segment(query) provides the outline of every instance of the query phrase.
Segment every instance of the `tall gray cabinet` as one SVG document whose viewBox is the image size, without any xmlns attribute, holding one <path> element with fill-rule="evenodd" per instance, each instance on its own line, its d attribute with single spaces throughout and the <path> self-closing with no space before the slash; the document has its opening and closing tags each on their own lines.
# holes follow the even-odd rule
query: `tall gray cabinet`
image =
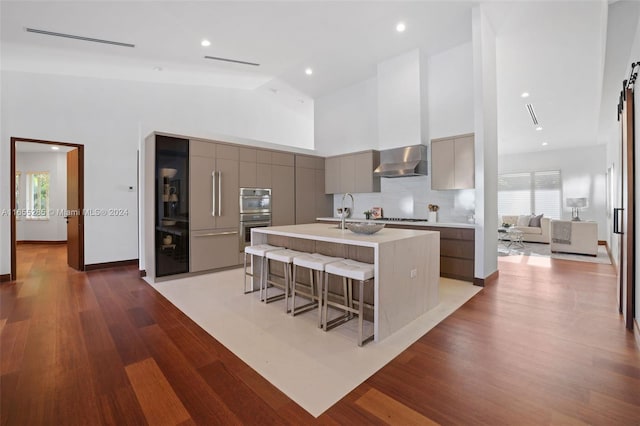
<svg viewBox="0 0 640 426">
<path fill-rule="evenodd" d="M 295 211 L 296 215 L 295 220 L 296 224 L 310 223 L 314 223 L 318 217 L 332 216 L 333 200 L 333 196 L 325 194 L 325 158 L 298 154 L 295 157 Z"/>
<path fill-rule="evenodd" d="M 239 147 L 197 140 L 190 140 L 190 230 L 190 271 L 195 272 L 231 266 L 238 264 L 239 240 L 239 203 L 238 199 L 239 177 L 238 171 L 239 163 Z"/>
</svg>

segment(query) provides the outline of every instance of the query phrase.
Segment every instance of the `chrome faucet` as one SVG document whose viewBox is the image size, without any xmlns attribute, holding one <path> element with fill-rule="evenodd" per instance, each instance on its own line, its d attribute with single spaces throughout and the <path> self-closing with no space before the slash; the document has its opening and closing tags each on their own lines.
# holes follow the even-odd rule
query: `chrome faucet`
<svg viewBox="0 0 640 426">
<path fill-rule="evenodd" d="M 350 210 L 352 213 L 354 209 L 354 204 L 355 204 L 353 195 L 350 193 L 345 193 L 342 198 L 341 209 L 342 209 L 341 224 L 341 229 L 345 229 L 346 218 L 347 214 L 345 209 L 344 206 L 345 199 L 348 195 L 351 199 L 351 203 L 352 202 Z"/>
</svg>

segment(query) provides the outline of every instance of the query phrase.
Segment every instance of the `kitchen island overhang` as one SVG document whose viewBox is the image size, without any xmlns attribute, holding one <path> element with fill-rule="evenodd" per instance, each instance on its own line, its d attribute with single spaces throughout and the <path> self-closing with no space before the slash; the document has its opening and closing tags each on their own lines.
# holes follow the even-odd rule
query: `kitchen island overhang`
<svg viewBox="0 0 640 426">
<path fill-rule="evenodd" d="M 258 228 L 252 230 L 252 245 L 269 243 L 269 236 L 275 236 L 360 247 L 369 247 L 373 249 L 373 261 L 375 269 L 374 288 L 374 340 L 379 341 L 389 336 L 439 304 L 440 246 L 439 232 L 385 228 L 373 235 L 361 235 L 326 224 L 303 224 L 294 225 Z"/>
</svg>

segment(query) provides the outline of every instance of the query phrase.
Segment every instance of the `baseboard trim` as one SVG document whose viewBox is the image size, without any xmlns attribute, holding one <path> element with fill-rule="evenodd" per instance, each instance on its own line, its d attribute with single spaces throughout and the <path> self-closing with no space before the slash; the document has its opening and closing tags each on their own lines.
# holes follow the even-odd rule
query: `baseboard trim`
<svg viewBox="0 0 640 426">
<path fill-rule="evenodd" d="M 634 319 L 634 326 L 633 331 L 635 339 L 636 344 L 639 350 L 640 350 L 640 326 L 637 321 L 637 319 Z"/>
<path fill-rule="evenodd" d="M 474 285 L 478 286 L 483 287 L 486 285 L 491 283 L 497 279 L 499 275 L 499 271 L 497 270 L 485 278 L 480 278 L 474 277 L 473 282 Z"/>
<path fill-rule="evenodd" d="M 448 273 L 443 273 L 441 272 L 440 276 L 446 278 L 469 282 L 473 282 L 473 277 Z"/>
<path fill-rule="evenodd" d="M 141 278 L 146 277 L 147 273 L 146 275 L 146 270 L 139 270 L 139 277 Z"/>
<path fill-rule="evenodd" d="M 67 240 L 21 240 L 16 242 L 17 245 L 40 244 L 51 244 L 53 245 L 58 244 L 62 245 L 63 244 L 67 244 Z"/>
<path fill-rule="evenodd" d="M 7 282 L 11 281 L 11 275 L 9 274 L 1 274 L 0 277 L 0 282 Z"/>
<path fill-rule="evenodd" d="M 128 260 L 119 261 L 89 264 L 85 264 L 85 271 L 90 271 L 104 269 L 119 267 L 132 266 L 138 266 L 138 259 L 132 259 Z"/>
</svg>

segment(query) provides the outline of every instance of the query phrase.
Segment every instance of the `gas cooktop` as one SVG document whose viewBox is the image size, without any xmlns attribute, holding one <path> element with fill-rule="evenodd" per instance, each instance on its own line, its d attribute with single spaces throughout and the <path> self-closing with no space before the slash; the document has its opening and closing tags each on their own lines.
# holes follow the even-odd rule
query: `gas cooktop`
<svg viewBox="0 0 640 426">
<path fill-rule="evenodd" d="M 384 217 L 382 218 L 376 218 L 375 220 L 393 221 L 397 221 L 416 222 L 425 222 L 429 221 L 427 219 L 413 218 L 390 218 Z"/>
</svg>

